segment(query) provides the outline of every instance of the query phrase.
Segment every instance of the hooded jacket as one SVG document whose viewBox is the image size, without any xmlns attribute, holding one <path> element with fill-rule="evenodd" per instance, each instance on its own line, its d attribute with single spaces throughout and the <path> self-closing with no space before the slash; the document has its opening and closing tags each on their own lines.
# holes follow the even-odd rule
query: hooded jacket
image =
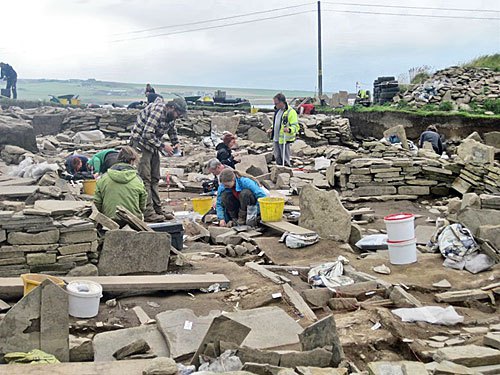
<svg viewBox="0 0 500 375">
<path fill-rule="evenodd" d="M 143 182 L 138 175 L 136 169 L 129 164 L 123 163 L 118 163 L 113 166 L 97 181 L 96 190 L 94 197 L 94 202 L 98 210 L 109 218 L 116 219 L 116 207 L 120 205 L 124 207 L 136 216 L 141 219 L 143 218 L 143 212 L 146 206 L 147 194 Z"/>
<path fill-rule="evenodd" d="M 233 155 L 232 157 L 232 151 L 225 143 L 221 142 L 216 147 L 217 154 L 217 158 L 221 163 L 234 169 L 236 164 L 236 160 L 235 162 Z"/>
<path fill-rule="evenodd" d="M 118 156 L 118 151 L 113 149 L 108 149 L 96 153 L 87 163 L 89 167 L 89 169 L 92 168 L 94 173 L 105 173 L 106 171 L 106 165 L 105 161 L 109 154 L 114 153 Z"/>
</svg>

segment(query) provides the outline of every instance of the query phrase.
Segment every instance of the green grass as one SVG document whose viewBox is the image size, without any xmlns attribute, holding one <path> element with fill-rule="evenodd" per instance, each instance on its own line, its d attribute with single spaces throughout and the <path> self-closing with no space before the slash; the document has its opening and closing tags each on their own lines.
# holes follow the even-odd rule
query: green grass
<svg viewBox="0 0 500 375">
<path fill-rule="evenodd" d="M 59 96 L 69 94 L 78 95 L 83 104 L 93 103 L 97 104 L 112 103 L 126 105 L 134 101 L 145 100 L 144 94 L 145 84 L 141 84 L 87 80 L 79 80 L 75 79 L 67 80 L 35 79 L 19 79 L 17 86 L 19 99 L 39 101 L 50 100 L 49 95 Z M 268 89 L 233 88 L 168 85 L 163 85 L 152 83 L 157 93 L 167 98 L 173 98 L 177 95 L 186 96 L 212 94 L 218 89 L 226 91 L 228 96 L 246 98 L 254 105 L 272 104 L 272 98 L 280 90 Z M 285 90 L 284 93 L 288 98 L 310 96 L 314 96 L 314 92 L 295 90 Z"/>
<path fill-rule="evenodd" d="M 488 55 L 480 56 L 476 58 L 465 64 L 463 66 L 467 67 L 489 68 L 495 71 L 500 71 L 500 54 L 494 54 L 492 55 Z"/>
<path fill-rule="evenodd" d="M 377 106 L 365 107 L 356 105 L 354 106 L 348 106 L 341 108 L 337 108 L 319 107 L 317 112 L 326 114 L 331 113 L 343 114 L 345 112 L 385 112 L 404 113 L 417 115 L 426 117 L 435 115 L 444 116 L 458 116 L 470 118 L 485 118 L 492 119 L 490 118 L 500 119 L 500 114 L 490 115 L 486 115 L 483 113 L 477 113 L 461 111 L 454 111 L 440 110 L 438 105 L 427 105 L 419 109 L 415 109 L 410 107 L 405 108 L 401 108 L 389 106 Z"/>
</svg>

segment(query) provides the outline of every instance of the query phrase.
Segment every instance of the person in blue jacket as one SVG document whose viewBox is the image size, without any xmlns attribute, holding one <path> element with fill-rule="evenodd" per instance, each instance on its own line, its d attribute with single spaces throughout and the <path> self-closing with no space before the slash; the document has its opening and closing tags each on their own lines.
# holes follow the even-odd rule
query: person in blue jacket
<svg viewBox="0 0 500 375">
<path fill-rule="evenodd" d="M 247 210 L 248 206 L 258 206 L 258 199 L 267 196 L 265 191 L 261 188 L 257 182 L 250 178 L 246 177 L 238 177 L 232 169 L 226 168 L 221 173 L 219 178 L 220 182 L 218 190 L 216 206 L 217 215 L 220 226 L 227 226 L 242 225 L 246 224 Z"/>
</svg>

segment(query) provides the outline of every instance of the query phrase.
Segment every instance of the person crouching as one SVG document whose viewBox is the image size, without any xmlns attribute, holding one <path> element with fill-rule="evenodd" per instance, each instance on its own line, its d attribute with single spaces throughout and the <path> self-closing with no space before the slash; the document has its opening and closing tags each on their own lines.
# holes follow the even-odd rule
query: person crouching
<svg viewBox="0 0 500 375">
<path fill-rule="evenodd" d="M 217 215 L 220 226 L 233 226 L 246 224 L 247 212 L 249 206 L 258 206 L 258 199 L 267 196 L 264 190 L 253 179 L 246 177 L 237 177 L 232 169 L 226 168 L 220 174 L 219 180 L 220 184 L 218 189 L 216 207 Z"/>
<path fill-rule="evenodd" d="M 97 181 L 94 202 L 98 210 L 109 218 L 116 220 L 116 206 L 122 206 L 128 210 L 138 218 L 143 220 L 143 213 L 146 207 L 147 193 L 143 182 L 139 176 L 134 165 L 138 159 L 138 154 L 132 147 L 126 146 L 121 149 L 118 155 L 116 163 Z"/>
</svg>

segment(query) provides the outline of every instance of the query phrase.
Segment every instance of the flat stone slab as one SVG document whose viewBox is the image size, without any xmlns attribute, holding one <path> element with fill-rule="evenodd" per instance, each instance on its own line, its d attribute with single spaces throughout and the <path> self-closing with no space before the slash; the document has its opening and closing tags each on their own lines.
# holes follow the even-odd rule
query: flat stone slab
<svg viewBox="0 0 500 375">
<path fill-rule="evenodd" d="M 197 316 L 191 309 L 176 309 L 178 310 L 167 311 L 157 314 L 155 318 L 159 329 L 163 335 L 168 344 L 171 358 L 178 360 L 194 354 L 200 345 L 207 332 L 212 322 L 214 317 L 219 316 L 222 312 L 215 310 L 211 311 L 207 316 Z"/>
<path fill-rule="evenodd" d="M 100 257 L 98 266 L 100 275 L 104 276 L 134 274 L 143 273 L 161 273 L 167 270 L 170 252 L 171 241 L 169 233 L 145 232 L 132 232 L 120 230 L 113 230 L 106 233 L 103 248 Z"/>
<path fill-rule="evenodd" d="M 420 225 L 415 228 L 415 232 L 417 244 L 426 245 L 429 241 L 436 230 L 437 229 L 433 226 L 428 226 Z"/>
<path fill-rule="evenodd" d="M 69 201 L 47 200 L 39 200 L 35 202 L 34 207 L 36 209 L 43 210 L 47 212 L 52 216 L 63 215 L 78 212 L 86 207 L 90 207 L 92 202 L 80 201 Z M 16 191 L 18 188 L 16 186 Z"/>
<path fill-rule="evenodd" d="M 427 369 L 423 363 L 410 361 L 391 362 L 382 361 L 378 362 L 372 362 L 368 363 L 368 375 L 405 375 L 409 374 L 414 375 L 428 375 Z"/>
<path fill-rule="evenodd" d="M 117 360 L 112 356 L 116 351 L 133 342 L 140 339 L 144 339 L 150 347 L 152 352 L 158 356 L 162 356 L 169 357 L 170 355 L 166 342 L 157 326 L 158 325 L 146 325 L 148 326 L 143 326 L 117 330 L 115 331 L 100 333 L 94 336 L 93 342 L 94 352 L 94 362 L 113 361 Z"/>
<path fill-rule="evenodd" d="M 442 348 L 437 350 L 433 357 L 438 362 L 446 360 L 469 367 L 492 365 L 500 364 L 500 350 L 474 345 L 467 345 L 463 346 L 457 346 Z"/>
<path fill-rule="evenodd" d="M 303 328 L 284 311 L 277 307 L 263 307 L 255 309 L 228 313 L 224 313 L 224 315 L 237 322 L 251 328 L 250 332 L 241 345 L 256 349 L 300 349 L 299 339 L 298 335 L 303 332 Z"/>
<path fill-rule="evenodd" d="M 11 186 L 0 186 L 0 196 L 12 198 L 23 197 L 27 197 L 34 193 L 38 191 L 39 187 L 35 185 L 33 186 L 17 186 L 14 188 Z"/>
</svg>

